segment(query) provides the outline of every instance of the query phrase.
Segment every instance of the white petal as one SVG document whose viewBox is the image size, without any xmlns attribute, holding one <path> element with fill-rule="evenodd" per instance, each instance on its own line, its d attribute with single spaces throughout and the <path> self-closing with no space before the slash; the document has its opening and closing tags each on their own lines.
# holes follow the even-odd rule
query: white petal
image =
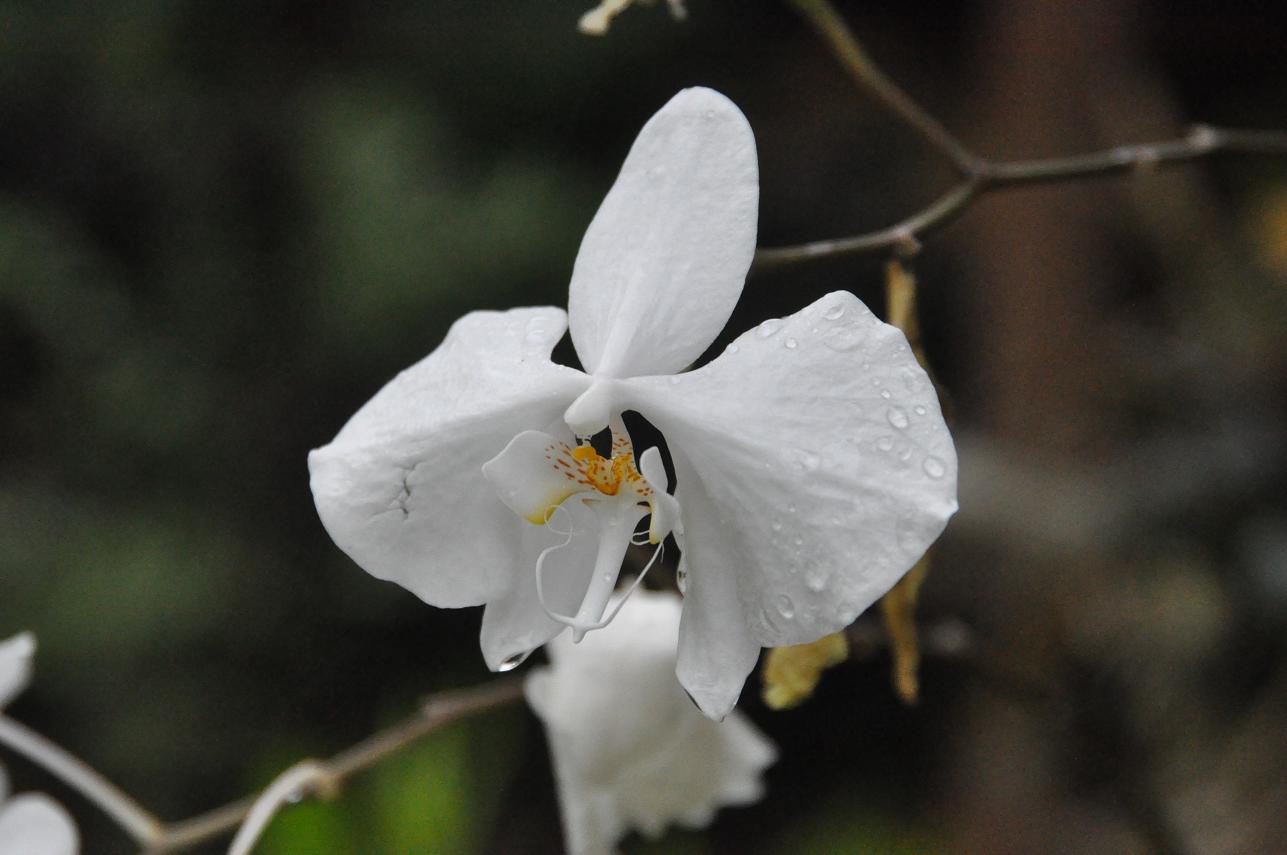
<svg viewBox="0 0 1287 855">
<path fill-rule="evenodd" d="M 639 378 L 622 382 L 629 403 L 662 430 L 677 459 L 685 459 L 716 513 L 702 516 L 682 474 L 677 483 L 689 550 L 689 586 L 694 592 L 711 571 L 734 577 L 741 610 L 759 644 L 776 646 L 808 642 L 844 627 L 895 583 L 937 537 L 956 508 L 956 456 L 931 383 L 916 362 L 900 330 L 879 321 L 851 294 L 837 291 L 787 319 L 770 321 L 738 338 L 719 359 L 671 384 L 666 378 Z"/>
<path fill-rule="evenodd" d="M 580 372 L 550 363 L 548 356 L 565 329 L 565 314 L 557 308 L 527 308 L 503 312 L 473 312 L 455 323 L 442 344 L 430 356 L 398 375 L 357 412 L 332 443 L 310 454 L 311 486 L 321 519 L 337 545 L 372 575 L 400 583 L 430 604 L 447 607 L 477 605 L 507 589 L 518 565 L 523 522 L 504 506 L 481 473 L 482 464 L 500 451 L 519 431 L 552 423 L 589 382 Z"/>
<path fill-rule="evenodd" d="M 594 492 L 594 487 L 579 478 L 579 467 L 567 443 L 556 437 L 541 431 L 530 430 L 517 434 L 500 453 L 483 464 L 482 473 L 503 503 L 517 515 L 536 525 L 544 524 L 556 507 L 571 495 L 581 492 Z"/>
<path fill-rule="evenodd" d="M 75 855 L 79 848 L 79 839 L 75 824 L 64 808 L 45 795 L 36 793 L 19 795 L 0 806 L 0 855 Z"/>
<path fill-rule="evenodd" d="M 605 855 L 631 827 L 654 837 L 673 824 L 703 825 L 720 806 L 745 803 L 761 794 L 760 772 L 776 757 L 772 745 L 737 714 L 722 725 L 700 716 L 672 679 L 680 606 L 675 595 L 638 591 L 613 623 L 574 646 L 563 636 L 550 645 L 552 667 L 532 673 L 526 685 L 528 699 L 547 727 L 558 782 L 569 851 L 581 855 Z"/>
<path fill-rule="evenodd" d="M 718 508 L 683 452 L 672 443 L 681 516 L 685 518 L 684 532 L 676 537 L 681 550 L 680 571 L 685 577 L 683 618 L 680 625 L 676 674 L 681 684 L 705 715 L 718 721 L 728 715 L 737 702 L 746 679 L 758 660 L 761 647 L 744 615 L 738 581 L 743 569 L 737 562 L 736 532 L 722 524 Z"/>
<path fill-rule="evenodd" d="M 549 608 L 559 614 L 574 615 L 580 607 L 594 569 L 598 521 L 592 511 L 574 499 L 551 517 L 549 527 L 527 525 L 524 532 L 520 572 L 507 592 L 490 600 L 485 607 L 481 630 L 481 647 L 489 669 L 498 670 L 544 644 L 566 627 L 548 617 L 538 598 L 535 580 L 535 566 L 542 550 L 562 543 L 567 539 L 562 533 L 570 530 L 573 536 L 566 546 L 549 553 L 543 565 L 543 591 Z"/>
<path fill-rule="evenodd" d="M 753 134 L 744 116 L 727 98 L 709 89 L 695 88 L 680 92 L 648 121 L 638 136 L 617 179 L 584 235 L 570 285 L 569 308 L 572 338 L 583 366 L 590 373 L 610 377 L 673 373 L 692 363 L 721 331 L 739 297 L 754 250 L 758 210 L 758 171 Z"/>
<path fill-rule="evenodd" d="M 36 648 L 35 637 L 29 631 L 0 642 L 0 709 L 4 708 L 13 698 L 23 690 L 29 681 L 34 653 Z"/>
</svg>

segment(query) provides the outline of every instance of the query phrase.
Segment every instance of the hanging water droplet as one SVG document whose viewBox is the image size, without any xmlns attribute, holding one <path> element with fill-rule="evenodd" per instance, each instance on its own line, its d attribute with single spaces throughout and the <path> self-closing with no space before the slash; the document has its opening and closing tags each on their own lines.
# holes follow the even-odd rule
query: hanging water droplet
<svg viewBox="0 0 1287 855">
<path fill-rule="evenodd" d="M 512 671 L 524 662 L 531 655 L 532 651 L 528 650 L 513 654 L 507 657 L 500 662 L 497 667 L 497 672 L 505 672 Z"/>
<path fill-rule="evenodd" d="M 798 346 L 798 342 L 795 338 L 789 337 L 784 340 L 784 346 L 788 349 L 795 350 Z"/>
<path fill-rule="evenodd" d="M 776 604 L 778 612 L 785 619 L 789 620 L 793 618 L 795 614 L 794 604 L 789 596 L 782 594 L 777 597 Z"/>
<path fill-rule="evenodd" d="M 757 331 L 760 337 L 767 338 L 777 333 L 782 328 L 782 321 L 779 319 L 768 319 L 760 324 Z"/>
<path fill-rule="evenodd" d="M 883 436 L 877 440 L 876 444 L 879 450 L 887 453 L 893 449 L 894 441 L 892 436 Z"/>
<path fill-rule="evenodd" d="M 906 429 L 909 425 L 909 420 L 906 411 L 900 407 L 894 406 L 887 411 L 887 419 L 890 424 L 897 429 L 901 430 Z"/>
<path fill-rule="evenodd" d="M 828 320 L 838 320 L 844 315 L 845 309 L 841 304 L 834 304 L 825 311 L 824 318 Z"/>
<path fill-rule="evenodd" d="M 890 390 L 884 389 L 880 392 L 880 396 L 884 399 L 889 400 L 892 396 Z"/>
<path fill-rule="evenodd" d="M 935 456 L 927 456 L 923 462 L 923 469 L 928 476 L 935 479 L 940 479 L 945 475 L 946 469 L 944 462 L 939 458 Z"/>
</svg>

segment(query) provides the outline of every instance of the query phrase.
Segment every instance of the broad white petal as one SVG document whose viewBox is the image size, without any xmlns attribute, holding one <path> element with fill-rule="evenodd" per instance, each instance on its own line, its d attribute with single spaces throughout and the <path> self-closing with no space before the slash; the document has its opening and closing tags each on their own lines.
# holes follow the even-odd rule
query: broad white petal
<svg viewBox="0 0 1287 855">
<path fill-rule="evenodd" d="M 673 824 L 704 825 L 719 806 L 747 803 L 761 794 L 760 774 L 776 755 L 771 743 L 736 715 L 722 725 L 702 717 L 690 704 L 672 678 L 681 603 L 673 594 L 638 591 L 613 623 L 574 646 L 563 635 L 549 646 L 553 666 L 533 672 L 526 684 L 527 698 L 547 727 L 558 782 L 569 851 L 578 855 L 605 855 L 631 827 L 654 837 Z"/>
<path fill-rule="evenodd" d="M 32 662 L 36 647 L 35 637 L 29 632 L 25 632 L 0 642 L 0 709 L 4 708 L 11 700 L 25 688 L 30 678 Z"/>
<path fill-rule="evenodd" d="M 725 96 L 703 87 L 682 90 L 648 121 L 634 143 L 618 177 L 587 230 L 577 257 L 570 286 L 569 307 L 572 338 L 585 371 L 602 376 L 617 377 L 673 373 L 691 364 L 722 330 L 740 295 L 755 246 L 758 206 L 758 171 L 753 134 L 744 116 Z"/>
<path fill-rule="evenodd" d="M 311 485 L 320 517 L 336 544 L 372 575 L 401 584 L 430 604 L 446 607 L 477 605 L 506 590 L 519 567 L 523 523 L 501 502 L 480 469 L 519 432 L 551 423 L 589 382 L 581 372 L 549 362 L 549 353 L 565 330 L 566 316 L 557 308 L 527 308 L 502 312 L 474 312 L 458 320 L 436 351 L 392 380 L 352 417 L 332 443 L 309 454 Z"/>
<path fill-rule="evenodd" d="M 705 715 L 718 721 L 728 715 L 738 700 L 747 676 L 754 669 L 762 647 L 744 616 L 739 577 L 745 570 L 738 562 L 737 532 L 723 524 L 716 501 L 681 448 L 671 443 L 677 478 L 676 493 L 684 523 L 683 535 L 676 535 L 681 551 L 680 572 L 685 579 L 683 617 L 680 625 L 676 674 L 682 686 Z"/>
<path fill-rule="evenodd" d="M 0 855 L 75 855 L 79 849 L 79 837 L 73 820 L 63 807 L 44 794 L 32 793 L 18 796 L 0 805 Z"/>
<path fill-rule="evenodd" d="M 598 540 L 598 522 L 593 511 L 574 499 L 554 513 L 548 527 L 525 524 L 519 571 L 509 591 L 488 601 L 484 612 L 480 635 L 483 654 L 489 668 L 496 670 L 513 665 L 532 650 L 544 644 L 566 627 L 548 617 L 538 598 L 535 577 L 535 567 L 542 550 L 568 541 L 566 545 L 549 553 L 543 565 L 543 591 L 549 608 L 562 615 L 575 615 L 585 595 L 594 566 Z M 564 532 L 572 534 L 569 541 Z"/>
<path fill-rule="evenodd" d="M 933 543 L 956 508 L 956 454 L 931 383 L 917 364 L 901 332 L 879 320 L 854 295 L 836 291 L 787 319 L 770 321 L 738 338 L 718 360 L 677 378 L 639 378 L 622 382 L 630 404 L 662 430 L 677 459 L 687 459 L 693 472 L 676 478 L 689 552 L 689 589 L 695 592 L 712 571 L 734 577 L 739 606 L 757 641 L 767 647 L 804 643 L 841 629 L 889 589 Z M 716 513 L 701 514 L 684 478 L 696 480 Z"/>
</svg>

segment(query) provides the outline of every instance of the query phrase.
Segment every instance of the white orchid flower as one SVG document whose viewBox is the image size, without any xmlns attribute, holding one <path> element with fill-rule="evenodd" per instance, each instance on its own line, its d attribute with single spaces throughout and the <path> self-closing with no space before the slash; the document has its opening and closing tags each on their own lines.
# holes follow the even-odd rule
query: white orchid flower
<svg viewBox="0 0 1287 855">
<path fill-rule="evenodd" d="M 606 855 L 630 829 L 656 838 L 674 823 L 693 828 L 706 826 L 719 807 L 750 804 L 762 796 L 761 772 L 777 757 L 773 745 L 737 711 L 718 724 L 702 716 L 690 704 L 673 677 L 681 615 L 680 599 L 673 594 L 639 591 L 617 621 L 580 644 L 573 644 L 565 634 L 548 645 L 551 667 L 534 670 L 525 681 L 526 698 L 546 726 L 560 798 L 567 849 L 570 855 Z"/>
<path fill-rule="evenodd" d="M 759 181 L 754 140 L 744 116 L 723 95 L 701 88 L 682 91 L 645 125 L 583 240 L 572 275 L 568 313 L 551 307 L 471 313 L 455 323 L 438 350 L 391 381 L 348 422 L 332 443 L 310 454 L 311 484 L 321 519 L 336 543 L 370 574 L 400 583 L 431 605 L 456 607 L 485 604 L 481 645 L 490 668 L 506 670 L 570 624 L 578 637 L 613 617 L 606 607 L 638 518 L 651 512 L 650 542 L 676 534 L 686 588 L 677 667 L 679 680 L 705 713 L 718 719 L 730 711 L 762 648 L 808 642 L 844 627 L 895 583 L 937 537 L 956 507 L 956 456 L 932 386 L 898 329 L 882 323 L 851 293 L 834 292 L 786 319 L 768 321 L 741 336 L 709 365 L 681 374 L 714 341 L 738 300 L 755 247 Z M 645 450 L 636 465 L 619 417 L 636 410 L 663 433 L 677 477 L 671 496 L 660 452 Z M 551 362 L 549 353 L 568 327 L 584 372 Z M 611 460 L 577 441 L 610 427 L 615 435 Z"/>
<path fill-rule="evenodd" d="M 8 778 L 0 767 L 0 855 L 74 855 L 79 849 L 79 838 L 73 820 L 58 803 L 42 793 L 26 793 L 10 799 Z M 29 683 L 35 640 L 30 633 L 23 633 L 0 643 L 0 711 Z"/>
</svg>

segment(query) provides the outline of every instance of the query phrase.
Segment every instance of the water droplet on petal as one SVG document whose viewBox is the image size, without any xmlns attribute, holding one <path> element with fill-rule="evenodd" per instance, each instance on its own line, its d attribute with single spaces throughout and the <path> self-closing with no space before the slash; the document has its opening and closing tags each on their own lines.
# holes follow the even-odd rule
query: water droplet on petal
<svg viewBox="0 0 1287 855">
<path fill-rule="evenodd" d="M 767 338 L 777 333 L 782 328 L 782 321 L 779 319 L 768 319 L 760 324 L 757 331 L 760 337 Z"/>
<path fill-rule="evenodd" d="M 687 589 L 687 584 L 688 574 L 686 570 L 681 569 L 677 571 L 676 578 L 676 583 L 680 594 L 685 596 Z"/>
<path fill-rule="evenodd" d="M 791 620 L 795 614 L 794 604 L 789 596 L 782 594 L 777 597 L 776 604 L 778 612 L 785 619 Z"/>
<path fill-rule="evenodd" d="M 864 337 L 862 330 L 850 326 L 834 328 L 823 337 L 823 344 L 831 350 L 842 352 L 851 350 L 862 344 Z"/>
<path fill-rule="evenodd" d="M 805 584 L 808 589 L 815 592 L 820 592 L 825 588 L 828 580 L 828 575 L 825 569 L 815 563 L 810 565 L 806 568 L 805 575 Z"/>
<path fill-rule="evenodd" d="M 773 531 L 781 531 L 782 527 L 781 521 L 775 519 L 771 525 Z"/>
<path fill-rule="evenodd" d="M 726 352 L 732 354 L 736 354 L 740 349 L 739 345 L 735 343 L 730 343 L 726 348 Z"/>
<path fill-rule="evenodd" d="M 927 408 L 921 405 L 916 405 L 914 409 L 915 414 L 919 416 L 924 416 L 927 412 Z"/>
<path fill-rule="evenodd" d="M 912 447 L 905 445 L 898 449 L 898 456 L 901 461 L 906 462 L 912 457 Z"/>
<path fill-rule="evenodd" d="M 906 429 L 909 425 L 909 419 L 905 410 L 897 406 L 893 406 L 887 412 L 887 419 L 890 424 L 897 429 L 901 430 Z"/>
<path fill-rule="evenodd" d="M 801 449 L 797 451 L 798 457 L 797 464 L 799 468 L 805 471 L 813 471 L 817 469 L 820 464 L 820 459 L 818 455 L 812 452 Z"/>
<path fill-rule="evenodd" d="M 935 456 L 928 456 L 923 462 L 923 469 L 928 476 L 935 479 L 940 479 L 945 475 L 946 469 L 944 462 L 939 458 Z"/>
<path fill-rule="evenodd" d="M 531 655 L 532 651 L 528 650 L 513 654 L 502 660 L 497 667 L 497 672 L 508 672 L 513 670 L 522 664 Z"/>
<path fill-rule="evenodd" d="M 824 318 L 828 320 L 839 320 L 844 314 L 845 308 L 840 304 L 834 304 L 825 311 Z"/>
<path fill-rule="evenodd" d="M 795 350 L 798 346 L 798 342 L 795 338 L 789 337 L 784 340 L 784 346 L 788 349 Z"/>
<path fill-rule="evenodd" d="M 670 384 L 674 385 L 678 385 L 682 381 L 682 377 L 679 375 L 672 375 L 669 379 Z"/>
<path fill-rule="evenodd" d="M 879 450 L 887 453 L 893 449 L 894 441 L 892 436 L 883 436 L 877 440 L 876 444 Z"/>
<path fill-rule="evenodd" d="M 887 389 L 883 389 L 880 393 L 881 398 L 888 400 L 892 397 L 891 392 Z"/>
</svg>

